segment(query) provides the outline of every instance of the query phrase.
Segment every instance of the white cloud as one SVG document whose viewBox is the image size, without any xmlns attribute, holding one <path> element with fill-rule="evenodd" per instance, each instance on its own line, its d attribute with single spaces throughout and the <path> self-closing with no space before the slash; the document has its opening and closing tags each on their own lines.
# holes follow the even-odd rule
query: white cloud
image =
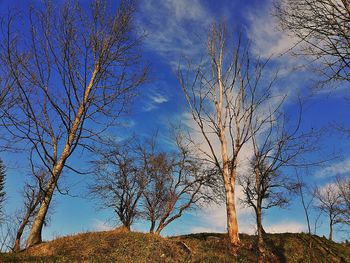
<svg viewBox="0 0 350 263">
<path fill-rule="evenodd" d="M 164 103 L 168 101 L 168 99 L 164 96 L 159 94 L 155 94 L 157 95 L 151 96 L 150 97 L 153 101 L 154 102 L 158 104 Z"/>
<path fill-rule="evenodd" d="M 199 218 L 197 226 L 191 228 L 190 232 L 196 233 L 203 232 L 227 232 L 227 219 L 226 208 L 224 204 L 220 205 L 213 205 L 201 208 L 200 210 L 196 211 L 196 217 Z M 236 207 L 239 229 L 240 233 L 255 234 L 255 217 L 251 208 L 242 207 L 239 203 L 239 198 L 243 197 L 243 193 L 241 187 L 237 187 L 236 192 Z"/>
<path fill-rule="evenodd" d="M 293 47 L 294 47 L 298 40 L 287 33 L 278 29 L 278 22 L 276 18 L 272 16 L 271 11 L 273 9 L 271 0 L 265 7 L 257 10 L 247 12 L 248 24 L 248 36 L 251 40 L 253 45 L 253 52 L 257 55 L 264 58 L 277 58 L 281 55 L 289 51 Z M 290 57 L 287 59 L 291 59 Z"/>
<path fill-rule="evenodd" d="M 191 232 L 199 232 L 203 229 L 203 232 L 225 232 L 226 230 L 226 210 L 224 205 L 220 206 L 216 205 L 212 205 L 214 206 L 205 207 L 196 212 L 196 214 L 199 219 L 198 225 L 191 229 Z"/>
<path fill-rule="evenodd" d="M 214 206 L 203 209 L 198 212 L 198 216 L 199 220 L 197 225 L 191 228 L 190 233 L 212 232 L 226 232 L 227 227 L 226 224 L 226 213 L 225 206 Z M 264 229 L 269 233 L 282 233 L 286 232 L 293 233 L 305 232 L 306 230 L 305 224 L 296 221 L 286 220 L 282 220 L 281 222 L 273 223 L 266 222 L 264 225 Z M 238 211 L 238 218 L 239 232 L 249 234 L 251 235 L 256 234 L 256 226 L 255 215 L 251 209 L 243 210 L 237 205 Z"/>
<path fill-rule="evenodd" d="M 339 175 L 343 175 L 349 173 L 350 173 L 350 158 L 343 161 L 335 163 L 319 171 L 314 174 L 315 177 L 329 177 Z"/>
<path fill-rule="evenodd" d="M 137 22 L 145 30 L 148 37 L 145 40 L 146 47 L 163 57 L 169 64 L 175 68 L 178 64 L 180 55 L 188 56 L 192 59 L 202 53 L 202 46 L 207 42 L 200 38 L 206 35 L 206 29 L 212 20 L 211 16 L 204 6 L 202 1 L 198 0 L 166 0 L 162 1 L 152 0 L 143 0 L 139 5 L 143 7 Z"/>
<path fill-rule="evenodd" d="M 272 224 L 267 224 L 264 228 L 266 232 L 271 233 L 283 233 L 287 232 L 292 233 L 297 233 L 304 232 L 306 231 L 305 224 L 295 221 L 283 221 L 278 223 Z"/>
<path fill-rule="evenodd" d="M 277 68 L 278 70 L 278 77 L 281 82 L 277 88 L 283 94 L 292 92 L 295 96 L 299 90 L 305 86 L 305 80 L 310 79 L 310 75 L 302 75 L 306 74 L 308 62 L 304 56 L 296 56 L 292 54 L 299 49 L 298 39 L 290 34 L 286 31 L 280 31 L 277 19 L 271 13 L 273 9 L 272 5 L 272 1 L 268 1 L 264 8 L 257 9 L 253 11 L 247 9 L 247 18 L 248 22 L 247 29 L 247 34 L 252 44 L 251 48 L 253 56 L 263 59 L 269 59 L 270 61 L 266 71 L 271 71 L 271 74 L 275 74 Z"/>
<path fill-rule="evenodd" d="M 169 101 L 168 97 L 164 95 L 159 92 L 155 91 L 151 91 L 151 93 L 147 96 L 148 98 L 145 103 L 143 107 L 144 110 L 147 111 L 151 111 L 158 108 L 159 105 L 165 103 Z"/>
<path fill-rule="evenodd" d="M 98 219 L 94 219 L 92 225 L 92 229 L 96 231 L 108 231 L 114 229 L 114 227 L 109 224 L 109 223 Z"/>
</svg>

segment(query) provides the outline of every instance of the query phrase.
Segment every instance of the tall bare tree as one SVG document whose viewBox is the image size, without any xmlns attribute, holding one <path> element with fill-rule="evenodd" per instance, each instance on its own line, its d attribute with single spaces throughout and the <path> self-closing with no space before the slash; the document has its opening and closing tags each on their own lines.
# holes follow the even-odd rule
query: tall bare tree
<svg viewBox="0 0 350 263">
<path fill-rule="evenodd" d="M 245 45 L 241 37 L 230 43 L 225 25 L 214 25 L 209 29 L 208 46 L 208 63 L 194 67 L 190 65 L 188 71 L 179 70 L 178 77 L 185 94 L 193 119 L 203 138 L 208 149 L 201 148 L 202 153 L 208 161 L 215 165 L 224 182 L 227 216 L 227 226 L 229 241 L 234 251 L 239 242 L 238 227 L 235 203 L 235 195 L 238 163 L 243 148 L 251 138 L 251 134 L 260 130 L 266 118 L 258 118 L 256 113 L 262 110 L 264 102 L 268 101 L 272 96 L 270 91 L 275 79 L 267 80 L 263 73 L 266 63 L 255 59 L 251 59 L 249 52 L 249 44 Z"/>
<path fill-rule="evenodd" d="M 300 51 L 296 51 L 297 54 L 306 55 L 319 62 L 317 69 L 324 77 L 323 81 L 346 81 L 348 86 L 350 79 L 350 6 L 349 0 L 281 0 L 275 2 L 275 14 L 279 19 L 281 28 L 286 30 L 299 39 L 299 43 Z"/>
<path fill-rule="evenodd" d="M 43 224 L 59 179 L 64 168 L 77 171 L 66 162 L 79 147 L 89 148 L 89 142 L 100 137 L 101 133 L 114 124 L 119 114 L 125 111 L 138 86 L 144 81 L 146 71 L 141 66 L 138 46 L 140 39 L 135 38 L 132 24 L 135 9 L 133 1 L 121 0 L 116 11 L 104 1 L 97 0 L 91 2 L 91 8 L 86 10 L 76 2 L 69 1 L 54 7 L 52 1 L 46 1 L 44 7 L 29 8 L 28 27 L 23 26 L 19 27 L 15 17 L 10 15 L 2 28 L 3 36 L 1 44 L 1 62 L 6 65 L 7 75 L 10 79 L 12 95 L 16 100 L 16 106 L 1 119 L 8 130 L 15 138 L 20 139 L 28 145 L 35 154 L 34 160 L 44 165 L 51 175 L 44 189 L 44 196 L 35 217 L 26 243 L 27 247 L 40 243 Z"/>
</svg>

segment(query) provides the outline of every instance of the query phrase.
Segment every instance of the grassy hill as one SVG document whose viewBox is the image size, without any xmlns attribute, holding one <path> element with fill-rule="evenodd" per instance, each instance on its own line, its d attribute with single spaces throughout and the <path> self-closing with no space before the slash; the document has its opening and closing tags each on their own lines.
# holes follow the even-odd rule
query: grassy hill
<svg viewBox="0 0 350 263">
<path fill-rule="evenodd" d="M 113 231 L 85 233 L 61 238 L 41 244 L 30 249 L 17 254 L 7 253 L 0 255 L 0 262 L 116 262 L 216 262 L 256 262 L 256 248 L 253 236 L 241 235 L 242 244 L 237 256 L 233 257 L 228 251 L 225 240 L 226 236 L 222 234 L 209 233 L 197 234 L 167 238 L 158 237 L 148 234 L 115 230 Z M 309 237 L 305 234 L 286 234 L 268 234 L 267 239 L 267 244 L 271 254 L 270 262 L 350 262 L 350 248 L 316 236 L 312 236 L 312 249 L 309 249 Z"/>
</svg>

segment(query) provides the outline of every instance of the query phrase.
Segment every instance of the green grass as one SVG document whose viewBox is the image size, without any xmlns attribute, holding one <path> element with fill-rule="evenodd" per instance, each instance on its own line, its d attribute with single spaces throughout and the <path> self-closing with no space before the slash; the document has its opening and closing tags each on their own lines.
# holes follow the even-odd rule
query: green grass
<svg viewBox="0 0 350 263">
<path fill-rule="evenodd" d="M 107 262 L 120 262 L 124 263 L 133 262 L 211 262 L 215 263 L 226 262 L 256 262 L 256 253 L 255 236 L 241 235 L 241 244 L 236 257 L 231 254 L 227 246 L 227 238 L 225 234 L 211 233 L 194 234 L 167 238 L 163 238 L 148 234 L 116 230 L 112 231 L 86 233 L 64 237 L 39 245 L 17 254 L 5 253 L 0 255 L 0 262 Z M 266 240 L 269 257 L 268 262 L 335 262 L 350 262 L 350 251 L 349 247 L 315 236 L 310 237 L 305 234 L 286 234 L 268 234 Z M 311 249 L 308 247 L 311 239 Z"/>
</svg>

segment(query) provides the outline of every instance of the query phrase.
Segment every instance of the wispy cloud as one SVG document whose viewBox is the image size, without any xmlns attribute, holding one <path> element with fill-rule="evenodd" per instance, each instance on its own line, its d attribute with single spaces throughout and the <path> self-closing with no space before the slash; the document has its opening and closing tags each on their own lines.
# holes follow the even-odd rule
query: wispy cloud
<svg viewBox="0 0 350 263">
<path fill-rule="evenodd" d="M 271 58 L 275 59 L 279 57 L 291 49 L 297 43 L 297 39 L 292 37 L 285 32 L 281 32 L 278 28 L 277 20 L 271 15 L 272 3 L 266 5 L 266 7 L 258 10 L 248 12 L 248 36 L 252 42 L 253 53 L 263 58 Z"/>
<path fill-rule="evenodd" d="M 148 36 L 145 40 L 146 47 L 155 52 L 168 62 L 171 66 L 176 67 L 179 61 L 179 56 L 183 55 L 188 56 L 192 59 L 200 54 L 203 49 L 199 48 L 205 44 L 201 38 L 206 32 L 206 28 L 212 22 L 212 17 L 210 13 L 203 5 L 203 1 L 197 0 L 166 0 L 162 1 L 152 0 L 142 0 L 140 6 L 142 6 L 142 11 L 138 19 L 139 26 L 143 28 Z"/>
<path fill-rule="evenodd" d="M 347 159 L 340 162 L 335 163 L 325 168 L 321 168 L 323 169 L 318 171 L 313 175 L 316 177 L 330 177 L 334 176 L 347 174 L 350 173 L 350 158 Z"/>
<path fill-rule="evenodd" d="M 168 102 L 169 98 L 165 95 L 159 92 L 153 90 L 147 97 L 147 100 L 145 100 L 143 108 L 144 111 L 151 111 L 157 109 L 159 106 L 160 105 L 165 103 Z"/>
<path fill-rule="evenodd" d="M 154 103 L 161 104 L 167 102 L 168 100 L 165 96 L 158 94 L 154 95 L 151 95 L 150 98 Z"/>
<path fill-rule="evenodd" d="M 307 58 L 303 56 L 296 56 L 295 53 L 301 46 L 297 45 L 298 39 L 294 37 L 286 31 L 282 31 L 279 27 L 277 18 L 272 15 L 273 9 L 272 0 L 268 0 L 266 4 L 257 9 L 251 9 L 247 10 L 247 31 L 246 29 L 247 35 L 251 42 L 251 54 L 257 58 L 264 60 L 270 60 L 266 67 L 264 74 L 268 74 L 273 75 L 278 73 L 278 80 L 273 88 L 273 92 L 277 94 L 287 94 L 288 96 L 287 101 L 293 103 L 293 101 L 299 93 L 304 94 L 303 89 L 311 84 L 312 76 L 309 71 L 310 61 L 307 61 Z"/>
</svg>

